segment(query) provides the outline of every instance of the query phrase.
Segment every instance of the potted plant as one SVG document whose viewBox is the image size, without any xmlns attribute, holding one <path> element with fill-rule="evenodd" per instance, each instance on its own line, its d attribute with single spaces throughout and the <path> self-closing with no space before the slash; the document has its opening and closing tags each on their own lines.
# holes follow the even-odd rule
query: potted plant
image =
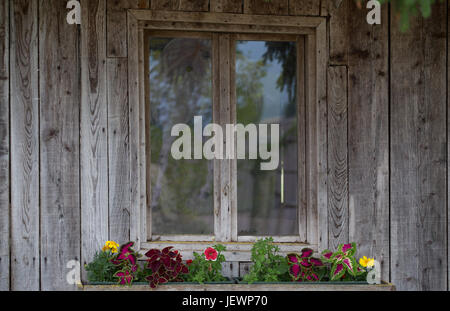
<svg viewBox="0 0 450 311">
<path fill-rule="evenodd" d="M 221 253 L 226 251 L 226 247 L 222 245 L 215 245 L 215 246 L 206 248 L 204 252 L 200 254 L 193 252 L 194 258 L 193 260 L 188 260 L 187 263 L 190 272 L 182 277 L 186 282 L 196 284 L 234 284 L 234 281 L 227 278 L 222 275 L 222 264 L 226 261 L 225 256 Z"/>
<path fill-rule="evenodd" d="M 146 262 L 143 266 L 137 261 L 142 256 L 133 250 L 134 242 L 129 242 L 119 247 L 119 245 L 113 241 L 108 241 L 100 252 L 96 253 L 92 262 L 85 266 L 87 273 L 89 282 L 88 286 L 109 286 L 113 285 L 128 286 L 137 285 L 142 286 L 146 284 L 150 289 L 155 289 L 161 285 L 208 284 L 235 284 L 231 281 L 222 275 L 222 264 L 226 261 L 225 257 L 222 253 L 226 248 L 221 245 L 217 245 L 207 248 L 202 255 L 194 253 L 194 260 L 188 260 L 185 264 L 179 251 L 173 249 L 173 247 L 168 247 L 161 250 L 157 249 L 151 249 L 145 254 L 146 258 Z"/>
<path fill-rule="evenodd" d="M 262 239 L 256 242 L 252 248 L 251 257 L 253 264 L 248 274 L 244 276 L 242 281 L 239 283 L 248 283 L 248 284 L 272 282 L 273 283 L 287 281 L 290 279 L 288 262 L 286 258 L 277 254 L 279 251 L 279 247 L 273 244 L 273 238 L 265 238 L 267 239 Z"/>
<path fill-rule="evenodd" d="M 193 253 L 194 260 L 184 261 L 180 252 L 170 247 L 162 249 L 151 249 L 146 254 L 146 263 L 142 265 L 137 261 L 141 256 L 133 250 L 134 242 L 129 242 L 119 247 L 116 242 L 108 241 L 103 248 L 86 267 L 90 284 L 81 287 L 85 290 L 111 290 L 126 289 L 133 285 L 133 289 L 142 290 L 173 290 L 186 291 L 233 290 L 256 291 L 275 290 L 298 291 L 333 290 L 396 290 L 391 284 L 373 285 L 368 284 L 369 276 L 375 272 L 375 259 L 363 257 L 357 262 L 355 257 L 356 251 L 356 243 L 341 244 L 335 252 L 327 250 L 316 256 L 312 248 L 304 248 L 298 253 L 291 253 L 286 256 L 280 255 L 280 249 L 274 242 L 273 238 L 266 238 L 258 241 L 252 246 L 251 257 L 253 264 L 248 274 L 241 279 L 229 280 L 222 275 L 222 265 L 226 260 L 223 253 L 227 250 L 222 244 L 206 248 L 202 254 Z"/>
</svg>

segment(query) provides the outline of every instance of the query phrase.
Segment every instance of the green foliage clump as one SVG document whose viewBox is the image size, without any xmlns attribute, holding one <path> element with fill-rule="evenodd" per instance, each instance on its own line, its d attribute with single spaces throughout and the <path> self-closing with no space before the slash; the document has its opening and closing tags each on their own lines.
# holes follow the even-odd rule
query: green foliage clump
<svg viewBox="0 0 450 311">
<path fill-rule="evenodd" d="M 273 244 L 273 238 L 266 238 L 258 241 L 253 245 L 251 257 L 253 264 L 248 274 L 244 276 L 243 281 L 251 284 L 257 282 L 281 282 L 290 280 L 289 271 L 289 266 L 286 258 L 277 254 L 280 250 L 279 247 Z"/>
<path fill-rule="evenodd" d="M 218 252 L 216 261 L 207 260 L 205 254 L 199 254 L 195 252 L 193 253 L 194 257 L 194 260 L 188 261 L 189 273 L 183 276 L 184 281 L 189 282 L 202 284 L 206 282 L 222 282 L 227 280 L 222 274 L 222 263 L 226 262 L 225 256 L 221 253 L 226 250 L 226 247 L 222 245 L 215 245 L 213 248 Z"/>
<path fill-rule="evenodd" d="M 119 271 L 120 267 L 113 264 L 111 260 L 115 257 L 110 250 L 106 251 L 96 252 L 93 261 L 85 266 L 85 270 L 87 271 L 87 275 L 88 281 L 92 283 L 109 282 L 116 282 L 115 273 Z"/>
<path fill-rule="evenodd" d="M 400 21 L 400 27 L 402 31 L 406 31 L 409 27 L 409 23 L 411 16 L 415 16 L 420 13 L 425 19 L 431 16 L 432 9 L 432 5 L 437 2 L 437 0 L 384 0 L 378 0 L 381 4 L 385 3 L 390 2 L 394 10 L 394 14 L 398 14 Z M 444 0 L 438 0 L 441 2 Z M 356 1 L 361 2 L 361 0 Z"/>
</svg>

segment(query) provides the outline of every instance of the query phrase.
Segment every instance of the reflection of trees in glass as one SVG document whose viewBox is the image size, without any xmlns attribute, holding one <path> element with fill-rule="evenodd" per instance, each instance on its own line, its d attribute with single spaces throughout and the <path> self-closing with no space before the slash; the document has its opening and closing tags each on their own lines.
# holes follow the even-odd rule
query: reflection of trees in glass
<svg viewBox="0 0 450 311">
<path fill-rule="evenodd" d="M 296 163 L 297 155 L 296 148 L 297 144 L 296 137 L 297 133 L 296 110 L 296 42 L 265 42 L 261 45 L 249 44 L 243 40 L 237 47 L 237 104 L 238 122 L 243 124 L 254 123 L 258 124 L 262 122 L 280 123 L 281 128 L 280 155 L 280 161 L 289 162 L 281 175 L 281 163 L 278 171 L 260 171 L 260 160 L 238 160 L 238 199 L 239 235 L 276 235 L 291 234 L 296 231 L 296 203 L 291 200 L 293 207 L 281 200 L 282 185 L 281 180 L 289 181 L 289 194 L 294 193 L 296 196 L 296 177 L 297 172 Z M 272 79 L 266 76 L 276 74 L 276 87 L 280 94 L 271 94 L 267 87 Z M 252 72 L 251 81 L 246 87 L 241 85 L 240 76 Z M 279 104 L 279 110 L 273 108 Z M 253 54 L 254 48 L 259 50 Z M 265 112 L 268 107 L 273 107 Z"/>
<path fill-rule="evenodd" d="M 152 38 L 150 43 L 151 49 L 150 61 L 151 153 L 152 164 L 151 169 L 152 194 L 151 199 L 154 216 L 153 220 L 154 234 L 208 234 L 213 232 L 213 162 L 204 160 L 189 160 L 175 161 L 169 153 L 174 139 L 170 134 L 173 124 L 184 123 L 193 126 L 193 117 L 199 115 L 203 116 L 204 124 L 212 123 L 211 40 L 180 38 Z M 264 86 L 262 80 L 267 76 L 266 63 L 273 61 L 281 63 L 283 71 L 277 81 L 278 88 L 289 93 L 289 104 L 295 108 L 295 67 L 290 62 L 296 63 L 295 58 L 291 55 L 295 50 L 283 48 L 268 41 L 265 56 L 256 62 L 246 58 L 241 51 L 237 51 L 237 66 L 241 66 L 236 75 L 236 85 L 238 97 L 237 108 L 240 123 L 260 123 L 264 107 Z M 246 168 L 251 171 L 252 179 L 258 181 L 253 188 L 255 200 L 250 203 L 254 209 L 266 206 L 270 201 L 269 193 L 264 189 L 273 189 L 277 181 L 271 176 L 264 177 L 259 169 L 259 163 Z M 285 110 L 287 116 L 292 114 Z"/>
<path fill-rule="evenodd" d="M 271 62 L 277 62 L 282 66 L 282 71 L 277 81 L 278 88 L 282 91 L 286 90 L 288 92 L 290 101 L 291 101 L 295 98 L 296 80 L 296 45 L 291 42 L 266 42 L 265 44 L 267 49 L 263 56 L 264 63 Z"/>
<path fill-rule="evenodd" d="M 153 221 L 156 233 L 174 234 L 179 233 L 212 233 L 212 164 L 205 161 L 176 161 L 170 156 L 170 151 L 173 141 L 177 138 L 171 137 L 172 126 L 179 123 L 192 124 L 194 116 L 201 115 L 207 123 L 212 117 L 211 90 L 211 47 L 210 40 L 179 38 L 172 39 L 160 38 L 152 38 L 150 44 L 151 48 L 150 63 L 150 86 L 152 167 L 151 175 L 152 183 L 152 206 L 154 214 Z"/>
</svg>

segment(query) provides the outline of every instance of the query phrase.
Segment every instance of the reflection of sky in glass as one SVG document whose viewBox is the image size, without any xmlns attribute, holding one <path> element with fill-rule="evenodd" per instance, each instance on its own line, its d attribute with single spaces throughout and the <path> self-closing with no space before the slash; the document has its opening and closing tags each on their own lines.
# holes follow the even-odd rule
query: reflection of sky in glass
<svg viewBox="0 0 450 311">
<path fill-rule="evenodd" d="M 280 76 L 280 73 L 283 71 L 281 62 L 275 60 L 273 61 L 267 60 L 265 64 L 264 69 L 267 73 L 265 77 L 261 78 L 260 81 L 264 87 L 264 93 L 263 95 L 264 101 L 261 119 L 261 123 L 272 122 L 282 118 L 287 105 L 289 102 L 288 92 L 286 87 L 282 92 L 277 86 L 277 81 Z M 236 60 L 237 72 L 244 62 L 258 62 L 263 60 L 263 57 L 267 50 L 266 43 L 263 41 L 239 41 L 237 44 L 237 50 L 241 52 L 245 56 L 245 60 Z"/>
<path fill-rule="evenodd" d="M 298 157 L 296 101 L 295 90 L 296 70 L 295 42 L 239 41 L 236 46 L 237 56 L 236 72 L 237 78 L 237 122 L 245 124 L 252 123 L 258 124 L 263 123 L 280 124 L 280 162 L 277 171 L 260 171 L 260 160 L 239 160 L 237 166 L 238 234 L 242 236 L 293 236 L 298 234 L 298 221 L 297 186 L 298 172 L 297 161 Z M 286 82 L 282 91 L 279 81 Z M 294 67 L 289 68 L 286 64 Z M 269 56 L 273 57 L 272 62 Z"/>
</svg>

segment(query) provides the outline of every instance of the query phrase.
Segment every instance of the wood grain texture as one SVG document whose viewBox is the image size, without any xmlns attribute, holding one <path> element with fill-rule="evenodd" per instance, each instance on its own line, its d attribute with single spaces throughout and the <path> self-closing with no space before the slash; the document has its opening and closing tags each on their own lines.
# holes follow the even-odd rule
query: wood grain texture
<svg viewBox="0 0 450 311">
<path fill-rule="evenodd" d="M 107 0 L 107 53 L 108 57 L 127 57 L 127 14 L 126 9 L 144 9 L 149 8 L 149 0 Z"/>
<path fill-rule="evenodd" d="M 247 14 L 275 15 L 289 15 L 289 0 L 271 0 L 270 2 L 263 0 L 244 0 L 244 13 Z"/>
<path fill-rule="evenodd" d="M 63 0 L 41 0 L 39 4 L 40 37 L 39 44 L 39 74 L 41 102 L 40 107 L 40 138 L 41 154 L 40 158 L 41 236 L 41 290 L 75 290 L 74 286 L 69 285 L 66 280 L 67 264 L 70 260 L 80 260 L 80 206 L 79 183 L 79 142 L 80 72 L 78 39 L 79 35 L 78 27 L 68 24 L 66 20 L 67 11 L 66 6 L 67 2 Z"/>
<path fill-rule="evenodd" d="M 219 106 L 219 123 L 222 127 L 223 132 L 226 133 L 226 125 L 231 123 L 233 117 L 231 115 L 231 83 L 230 85 L 231 71 L 232 35 L 227 34 L 221 35 L 215 40 L 218 41 L 213 50 L 214 56 L 219 58 L 214 60 L 217 64 L 214 75 L 218 75 L 219 84 L 214 87 L 218 89 L 219 103 L 213 103 Z M 234 199 L 234 187 L 231 181 L 231 175 L 232 165 L 231 160 L 219 160 L 220 164 L 220 178 L 218 188 L 220 192 L 220 204 L 216 216 L 219 222 L 215 222 L 220 226 L 215 226 L 216 239 L 220 242 L 228 242 L 232 240 L 233 233 L 232 230 L 232 202 Z M 226 142 L 224 141 L 223 151 L 226 151 Z"/>
<path fill-rule="evenodd" d="M 353 0 L 343 0 L 339 1 L 333 0 L 328 0 L 328 14 L 330 15 L 329 28 L 329 36 L 330 63 L 334 65 L 348 65 L 348 50 L 350 45 L 351 37 L 351 33 L 349 28 L 350 2 L 354 7 Z M 366 18 L 359 12 L 355 12 L 358 14 L 358 18 L 363 18 L 360 24 L 366 21 Z M 371 40 L 368 37 L 367 40 Z"/>
<path fill-rule="evenodd" d="M 182 11 L 205 12 L 209 11 L 209 0 L 151 0 L 151 10 Z"/>
<path fill-rule="evenodd" d="M 123 58 L 117 58 L 107 60 L 108 102 L 108 132 L 109 184 L 109 237 L 121 245 L 129 241 L 130 237 L 130 211 L 129 188 L 129 157 L 128 128 L 129 124 L 128 83 L 127 59 Z"/>
<path fill-rule="evenodd" d="M 90 261 L 95 253 L 109 237 L 108 208 L 108 154 L 107 111 L 106 58 L 106 0 L 81 0 L 82 14 L 81 37 L 81 80 L 82 84 L 80 133 L 81 133 L 80 141 L 81 145 L 80 152 L 81 171 L 82 249 L 82 266 Z"/>
<path fill-rule="evenodd" d="M 242 13 L 243 11 L 243 0 L 210 0 L 210 10 L 211 12 L 230 13 Z"/>
<path fill-rule="evenodd" d="M 327 77 L 327 69 L 326 65 L 329 59 L 327 39 L 326 20 L 322 19 L 316 30 L 316 57 L 317 83 L 316 87 L 317 101 L 317 136 L 318 160 L 317 173 L 318 177 L 317 184 L 317 225 L 316 229 L 318 233 L 317 241 L 312 240 L 314 244 L 318 243 L 319 249 L 324 249 L 328 244 L 328 223 L 327 219 L 328 193 L 328 170 L 327 155 L 328 151 L 327 130 L 327 116 L 328 112 L 327 101 L 327 85 L 321 81 L 326 81 Z"/>
<path fill-rule="evenodd" d="M 305 52 L 306 54 L 305 39 L 304 35 L 297 37 L 297 110 L 298 146 L 297 153 L 298 157 L 297 162 L 297 166 L 298 170 L 297 175 L 297 194 L 298 216 L 299 237 L 300 241 L 305 242 L 307 241 L 307 224 L 308 210 L 307 177 L 306 179 L 307 171 L 306 165 L 307 159 L 307 124 L 306 120 L 307 116 L 305 96 L 306 80 L 306 73 Z"/>
<path fill-rule="evenodd" d="M 140 101 L 140 75 L 140 64 L 139 59 L 140 55 L 139 50 L 139 34 L 137 21 L 133 14 L 128 13 L 127 19 L 128 27 L 128 83 L 129 117 L 129 163 L 130 185 L 129 189 L 130 197 L 130 228 L 130 240 L 135 241 L 138 250 L 141 242 L 141 223 L 145 219 L 141 219 L 140 206 L 141 189 L 140 188 L 140 144 L 140 109 L 139 105 Z"/>
<path fill-rule="evenodd" d="M 366 23 L 366 11 L 358 9 L 352 1 L 349 13 L 349 34 L 350 38 L 349 55 L 349 185 L 349 240 L 357 242 L 358 250 L 357 256 L 368 256 L 375 257 L 382 265 L 382 280 L 389 280 L 389 108 L 389 78 L 388 23 L 373 27 Z M 385 7 L 382 11 L 382 17 L 383 21 L 388 21 L 388 11 Z"/>
<path fill-rule="evenodd" d="M 289 14 L 292 15 L 300 15 L 319 16 L 320 14 L 320 9 L 321 1 L 315 0 L 289 0 Z"/>
<path fill-rule="evenodd" d="M 328 181 L 328 195 L 329 233 L 328 244 L 331 249 L 336 249 L 341 243 L 348 243 L 349 232 L 348 219 L 348 148 L 347 87 L 347 68 L 344 66 L 328 67 L 328 166 L 329 170 Z"/>
<path fill-rule="evenodd" d="M 0 4 L 0 238 L 0 291 L 6 291 L 10 289 L 10 247 L 9 243 L 10 229 L 9 223 L 10 219 L 10 196 L 9 192 L 10 188 L 9 177 L 10 179 L 9 163 L 10 146 L 9 141 L 9 101 L 10 97 L 9 90 L 9 1 L 2 1 Z"/>
<path fill-rule="evenodd" d="M 400 32 L 396 19 L 392 16 L 391 49 L 391 164 L 391 255 L 392 281 L 398 284 L 399 290 L 447 290 L 447 225 L 446 184 L 447 180 L 446 115 L 447 110 L 446 79 L 446 57 L 447 12 L 446 3 L 434 5 L 432 17 L 427 20 L 417 16 L 411 20 L 410 30 L 404 33 Z"/>
<path fill-rule="evenodd" d="M 38 0 L 21 0 L 11 2 L 11 53 L 10 57 L 11 65 L 11 107 L 15 107 L 11 111 L 11 218 L 11 290 L 40 290 L 39 255 L 39 127 L 39 105 L 38 66 Z"/>
</svg>

